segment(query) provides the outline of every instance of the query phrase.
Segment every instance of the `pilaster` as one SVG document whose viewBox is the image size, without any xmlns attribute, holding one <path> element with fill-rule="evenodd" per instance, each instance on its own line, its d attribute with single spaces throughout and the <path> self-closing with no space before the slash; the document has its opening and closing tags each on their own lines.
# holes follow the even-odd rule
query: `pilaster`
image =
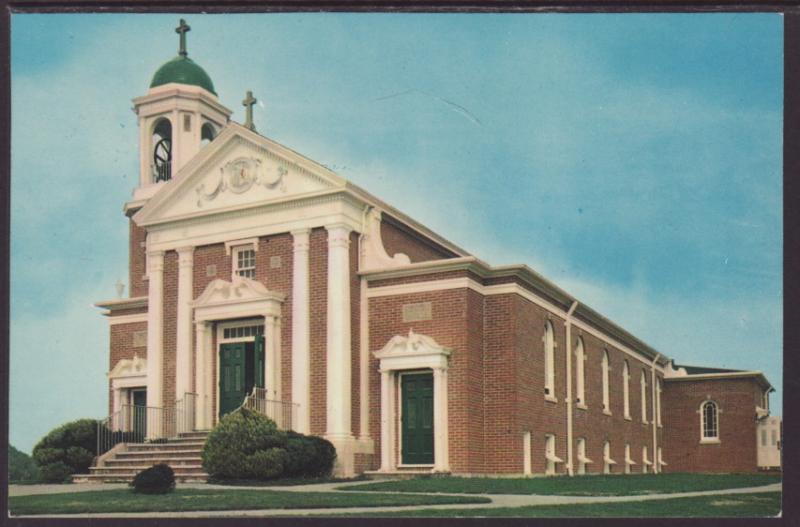
<svg viewBox="0 0 800 527">
<path fill-rule="evenodd" d="M 175 401 L 183 399 L 186 393 L 191 391 L 192 359 L 192 310 L 191 303 L 193 299 L 193 257 L 194 247 L 189 246 L 177 249 L 179 270 L 178 274 L 176 356 L 176 364 Z"/>
<path fill-rule="evenodd" d="M 163 407 L 163 285 L 164 251 L 147 251 L 148 289 L 148 322 L 147 345 L 147 406 Z"/>
<path fill-rule="evenodd" d="M 309 239 L 310 229 L 292 230 L 293 242 L 292 308 L 292 372 L 291 379 L 292 387 L 291 391 L 293 403 L 298 404 L 298 416 L 297 431 L 306 434 L 310 431 L 310 303 L 309 258 L 310 250 Z"/>
</svg>

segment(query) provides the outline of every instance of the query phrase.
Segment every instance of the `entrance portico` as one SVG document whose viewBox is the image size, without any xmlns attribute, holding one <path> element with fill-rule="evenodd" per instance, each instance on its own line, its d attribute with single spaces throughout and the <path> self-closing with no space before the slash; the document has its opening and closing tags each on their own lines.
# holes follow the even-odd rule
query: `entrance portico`
<svg viewBox="0 0 800 527">
<path fill-rule="evenodd" d="M 430 467 L 433 472 L 449 472 L 447 393 L 447 379 L 448 361 L 451 351 L 437 344 L 432 338 L 409 331 L 408 336 L 395 336 L 379 351 L 373 355 L 380 360 L 381 386 L 381 461 L 380 472 L 394 472 L 399 468 Z M 431 376 L 433 385 L 432 420 L 425 414 L 429 407 Z M 427 425 L 432 425 L 433 459 L 430 459 L 430 432 Z M 400 453 L 399 460 L 396 452 Z"/>
<path fill-rule="evenodd" d="M 259 282 L 243 277 L 235 276 L 231 282 L 220 279 L 212 281 L 201 295 L 192 303 L 196 333 L 195 358 L 195 380 L 198 402 L 196 409 L 197 428 L 204 429 L 212 427 L 219 414 L 219 395 L 215 396 L 212 372 L 216 372 L 219 379 L 219 353 L 213 346 L 214 338 L 213 333 L 215 323 L 239 319 L 251 319 L 255 317 L 263 317 L 264 325 L 264 342 L 263 379 L 267 398 L 276 401 L 281 400 L 281 367 L 280 352 L 281 308 L 285 299 L 284 295 L 270 291 Z"/>
</svg>

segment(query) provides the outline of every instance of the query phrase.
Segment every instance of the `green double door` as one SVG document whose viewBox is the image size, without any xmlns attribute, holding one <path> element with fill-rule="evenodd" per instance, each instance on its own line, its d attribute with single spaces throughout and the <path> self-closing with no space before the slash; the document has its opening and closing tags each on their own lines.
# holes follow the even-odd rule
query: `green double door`
<svg viewBox="0 0 800 527">
<path fill-rule="evenodd" d="M 432 373 L 421 373 L 419 374 L 405 374 L 401 375 L 402 421 L 402 464 L 434 464 L 434 450 L 433 395 L 433 380 Z"/>
<path fill-rule="evenodd" d="M 219 394 L 219 413 L 220 417 L 238 408 L 243 403 L 245 396 L 251 392 L 254 386 L 264 388 L 264 341 L 263 336 L 259 336 L 252 342 L 226 343 L 220 345 Z"/>
</svg>

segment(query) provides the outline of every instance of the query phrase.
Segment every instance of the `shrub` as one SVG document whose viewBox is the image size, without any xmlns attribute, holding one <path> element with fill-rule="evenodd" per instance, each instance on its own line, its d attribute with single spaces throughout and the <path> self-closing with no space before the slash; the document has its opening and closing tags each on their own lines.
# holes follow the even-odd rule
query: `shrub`
<svg viewBox="0 0 800 527">
<path fill-rule="evenodd" d="M 335 447 L 328 441 L 319 437 L 280 431 L 274 422 L 261 414 L 242 408 L 223 417 L 217 426 L 209 434 L 202 455 L 204 469 L 213 480 L 238 480 L 242 479 L 267 480 L 283 477 L 324 477 L 330 475 L 336 456 Z"/>
<path fill-rule="evenodd" d="M 9 455 L 8 459 L 9 465 L 9 483 L 26 483 L 37 482 L 40 477 L 39 470 L 35 462 L 30 456 L 25 453 L 20 451 L 11 445 L 9 445 Z"/>
<path fill-rule="evenodd" d="M 275 453 L 269 455 L 261 454 L 255 457 L 256 453 L 273 449 L 285 450 L 288 440 L 286 433 L 280 431 L 272 420 L 255 412 L 243 408 L 225 415 L 208 436 L 202 455 L 203 467 L 212 479 L 271 479 L 281 475 L 285 458 Z M 275 469 L 278 464 L 280 469 Z M 257 469 L 252 465 L 258 465 Z"/>
<path fill-rule="evenodd" d="M 165 494 L 171 492 L 175 487 L 174 471 L 169 465 L 161 463 L 153 466 L 138 473 L 134 478 L 130 485 L 135 493 L 150 494 Z"/>
<path fill-rule="evenodd" d="M 40 478 L 42 482 L 55 483 L 62 483 L 69 482 L 70 475 L 74 473 L 72 468 L 61 461 L 47 464 L 40 467 Z"/>
<path fill-rule="evenodd" d="M 288 432 L 289 439 L 287 447 L 288 458 L 285 475 L 292 477 L 328 477 L 331 473 L 336 456 L 335 448 L 330 442 L 323 438 L 315 436 L 309 436 L 293 432 Z"/>
<path fill-rule="evenodd" d="M 61 425 L 50 432 L 40 440 L 33 450 L 33 458 L 40 468 L 42 481 L 47 482 L 62 482 L 67 480 L 70 474 L 89 473 L 89 468 L 96 453 L 97 421 L 90 419 L 82 419 Z"/>
</svg>

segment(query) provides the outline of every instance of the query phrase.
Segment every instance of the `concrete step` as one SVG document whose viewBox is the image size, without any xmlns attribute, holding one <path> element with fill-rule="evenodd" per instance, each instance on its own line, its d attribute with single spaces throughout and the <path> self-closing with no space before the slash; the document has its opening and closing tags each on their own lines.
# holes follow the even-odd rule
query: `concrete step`
<svg viewBox="0 0 800 527">
<path fill-rule="evenodd" d="M 133 476 L 129 476 L 88 474 L 74 474 L 72 478 L 73 483 L 129 483 L 133 480 Z M 179 483 L 206 483 L 208 479 L 207 474 L 195 474 L 193 475 L 176 475 L 175 480 Z"/>
<path fill-rule="evenodd" d="M 130 451 L 118 452 L 116 455 L 116 459 L 128 459 L 132 460 L 137 459 L 152 459 L 169 458 L 173 459 L 184 458 L 200 458 L 202 451 L 201 449 L 192 449 L 190 450 L 161 450 L 139 451 Z"/>
<path fill-rule="evenodd" d="M 204 439 L 209 435 L 210 430 L 203 430 L 205 431 L 200 431 L 184 432 L 178 435 L 181 438 L 200 438 Z"/>
<path fill-rule="evenodd" d="M 206 443 L 193 440 L 191 441 L 182 441 L 159 443 L 131 443 L 127 444 L 127 451 L 136 452 L 159 450 L 194 450 L 201 451 Z"/>
<path fill-rule="evenodd" d="M 150 466 L 163 463 L 173 467 L 177 467 L 189 465 L 194 466 L 201 465 L 202 461 L 200 457 L 193 457 L 189 458 L 157 458 L 135 459 L 115 459 L 107 460 L 103 466 L 104 467 L 136 467 L 145 465 Z"/>
<path fill-rule="evenodd" d="M 118 466 L 90 467 L 90 474 L 103 474 L 119 476 L 128 476 L 132 479 L 137 474 L 142 471 L 152 467 L 154 465 L 136 465 L 132 466 Z M 188 475 L 205 474 L 201 465 L 176 465 L 171 467 L 176 475 Z"/>
</svg>

